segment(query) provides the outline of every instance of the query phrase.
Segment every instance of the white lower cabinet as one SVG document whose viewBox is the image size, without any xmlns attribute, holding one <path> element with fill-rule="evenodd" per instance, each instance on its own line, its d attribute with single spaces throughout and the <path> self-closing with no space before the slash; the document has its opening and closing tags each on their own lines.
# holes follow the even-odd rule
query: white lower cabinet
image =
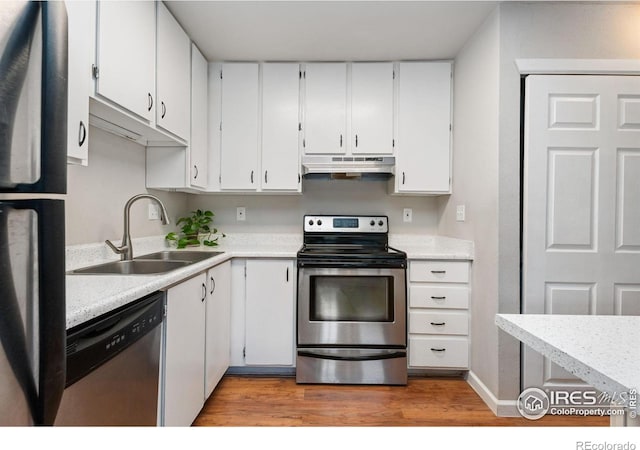
<svg viewBox="0 0 640 450">
<path fill-rule="evenodd" d="M 205 322 L 207 283 L 206 274 L 202 273 L 167 290 L 167 304 L 165 338 L 163 406 L 163 416 L 162 424 L 166 426 L 189 426 L 199 413 L 204 403 L 203 389 L 205 381 Z"/>
<path fill-rule="evenodd" d="M 410 260 L 408 273 L 409 283 L 409 368 L 424 369 L 458 369 L 465 370 L 469 368 L 469 291 L 470 261 Z"/>
<path fill-rule="evenodd" d="M 230 355 L 231 283 L 231 261 L 224 263 L 214 267 L 207 272 L 208 291 L 206 301 L 206 322 L 205 361 L 205 386 L 204 399 L 206 400 L 211 394 L 229 366 Z"/>
<path fill-rule="evenodd" d="M 295 270 L 295 259 L 247 259 L 234 262 L 232 270 L 233 289 L 231 355 L 231 366 L 241 367 L 246 366 L 275 366 L 294 367 L 295 330 L 295 291 L 296 287 Z"/>
</svg>

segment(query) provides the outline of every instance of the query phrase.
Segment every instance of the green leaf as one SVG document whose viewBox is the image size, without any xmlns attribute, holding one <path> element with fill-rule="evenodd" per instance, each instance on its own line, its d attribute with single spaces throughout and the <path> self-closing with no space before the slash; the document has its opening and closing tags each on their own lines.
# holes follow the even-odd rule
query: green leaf
<svg viewBox="0 0 640 450">
<path fill-rule="evenodd" d="M 216 246 L 219 244 L 214 240 L 204 240 L 203 243 L 205 246 L 209 246 L 211 247 Z"/>
<path fill-rule="evenodd" d="M 213 212 L 208 210 L 204 212 L 204 214 L 209 217 L 210 217 L 214 216 Z"/>
</svg>

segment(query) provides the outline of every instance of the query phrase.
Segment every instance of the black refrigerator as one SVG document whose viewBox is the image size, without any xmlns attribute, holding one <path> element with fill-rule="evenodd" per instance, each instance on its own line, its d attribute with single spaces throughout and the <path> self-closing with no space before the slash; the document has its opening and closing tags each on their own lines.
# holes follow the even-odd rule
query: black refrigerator
<svg viewBox="0 0 640 450">
<path fill-rule="evenodd" d="M 65 381 L 65 242 L 64 195 L 66 191 L 67 111 L 67 18 L 64 2 L 38 2 L 1 0 L 0 5 L 0 426 L 52 425 L 63 393 Z"/>
</svg>

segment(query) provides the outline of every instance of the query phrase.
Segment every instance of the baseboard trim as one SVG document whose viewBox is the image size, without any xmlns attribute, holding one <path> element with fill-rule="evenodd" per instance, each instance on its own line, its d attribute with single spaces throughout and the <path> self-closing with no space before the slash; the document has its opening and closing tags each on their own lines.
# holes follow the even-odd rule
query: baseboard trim
<svg viewBox="0 0 640 450">
<path fill-rule="evenodd" d="M 515 400 L 498 400 L 495 396 L 473 371 L 469 371 L 467 377 L 466 381 L 497 417 L 521 417 L 517 409 L 516 402 Z"/>
</svg>

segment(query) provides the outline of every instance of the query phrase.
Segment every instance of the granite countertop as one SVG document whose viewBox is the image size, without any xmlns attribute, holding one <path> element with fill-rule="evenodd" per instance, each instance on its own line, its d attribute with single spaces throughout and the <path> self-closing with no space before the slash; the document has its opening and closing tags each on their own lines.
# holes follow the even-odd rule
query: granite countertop
<svg viewBox="0 0 640 450">
<path fill-rule="evenodd" d="M 497 326 L 597 389 L 610 394 L 625 392 L 640 388 L 640 373 L 638 359 L 640 352 L 640 316 L 609 316 L 522 314 L 497 314 L 495 320 Z"/>
<path fill-rule="evenodd" d="M 295 233 L 235 233 L 219 239 L 219 245 L 215 247 L 199 247 L 198 251 L 224 253 L 173 271 L 156 275 L 102 275 L 70 274 L 66 276 L 66 291 L 67 329 L 68 329 L 158 290 L 162 290 L 198 274 L 214 266 L 234 258 L 294 258 L 302 245 L 302 235 Z M 391 246 L 407 252 L 409 258 L 422 259 L 473 259 L 473 242 L 437 236 L 417 235 L 393 236 L 389 238 Z M 69 246 L 66 250 L 66 271 L 117 260 L 119 258 L 103 243 Z M 140 256 L 162 250 L 167 250 L 168 246 L 162 235 L 133 240 L 134 257 Z"/>
</svg>

